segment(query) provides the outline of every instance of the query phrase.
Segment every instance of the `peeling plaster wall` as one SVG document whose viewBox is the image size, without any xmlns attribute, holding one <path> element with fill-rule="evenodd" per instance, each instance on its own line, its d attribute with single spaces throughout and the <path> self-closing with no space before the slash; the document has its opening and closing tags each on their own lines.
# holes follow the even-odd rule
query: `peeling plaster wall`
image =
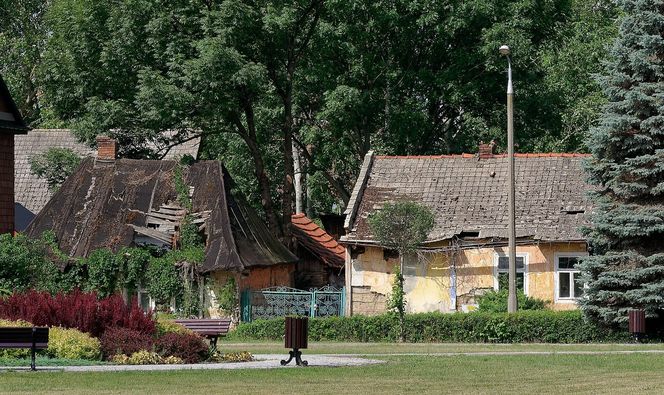
<svg viewBox="0 0 664 395">
<path fill-rule="evenodd" d="M 475 298 L 496 285 L 495 254 L 507 254 L 507 247 L 462 250 L 452 254 L 441 253 L 420 255 L 414 276 L 405 276 L 404 287 L 407 304 L 407 311 L 411 313 L 437 311 L 445 312 L 473 310 Z M 365 252 L 350 260 L 350 284 L 353 314 L 379 314 L 385 312 L 387 296 L 391 293 L 394 267 L 398 264 L 398 258 L 384 259 L 383 250 L 377 247 L 366 247 Z M 526 273 L 527 295 L 549 301 L 549 307 L 555 310 L 576 309 L 576 302 L 555 302 L 555 277 L 554 273 L 555 253 L 586 253 L 586 243 L 542 243 L 538 245 L 517 246 L 517 255 L 525 254 L 527 261 Z M 456 282 L 456 288 L 450 285 Z"/>
<path fill-rule="evenodd" d="M 387 297 L 390 293 L 394 279 L 394 267 L 399 264 L 398 258 L 391 258 L 386 261 L 383 257 L 383 250 L 375 247 L 367 247 L 364 253 L 353 259 L 351 267 L 352 307 L 353 314 L 365 314 L 370 315 L 384 313 L 386 309 L 386 303 Z M 415 270 L 416 276 L 404 275 L 404 287 L 407 312 L 448 311 L 450 303 L 449 292 L 449 267 L 445 255 L 430 255 L 419 262 Z"/>
</svg>

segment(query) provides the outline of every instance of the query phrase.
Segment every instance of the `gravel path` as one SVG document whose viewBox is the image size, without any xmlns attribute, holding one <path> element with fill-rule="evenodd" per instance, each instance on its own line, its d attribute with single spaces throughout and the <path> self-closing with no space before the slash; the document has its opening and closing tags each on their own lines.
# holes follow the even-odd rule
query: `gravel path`
<svg viewBox="0 0 664 395">
<path fill-rule="evenodd" d="M 447 357 L 454 356 L 499 356 L 522 355 L 599 355 L 632 354 L 664 354 L 664 350 L 612 350 L 610 351 L 497 351 L 475 352 L 449 352 L 427 353 L 389 353 L 353 354 L 304 354 L 302 359 L 307 361 L 309 367 L 334 367 L 359 366 L 384 363 L 385 361 L 370 358 L 373 357 L 406 356 L 428 356 L 432 357 L 439 356 Z M 161 371 L 184 370 L 216 370 L 292 368 L 296 367 L 293 360 L 289 365 L 282 367 L 280 361 L 288 356 L 285 352 L 284 354 L 255 354 L 255 361 L 234 363 L 214 363 L 167 365 L 101 365 L 79 366 L 57 366 L 37 367 L 38 371 L 91 372 L 134 371 Z M 0 367 L 0 371 L 29 371 L 29 367 Z"/>
<path fill-rule="evenodd" d="M 90 372 L 135 371 L 157 371 L 190 370 L 249 369 L 258 369 L 291 368 L 295 367 L 294 361 L 284 367 L 281 366 L 280 361 L 285 358 L 288 354 L 256 354 L 255 361 L 249 362 L 227 363 L 178 364 L 170 365 L 102 365 L 80 366 L 59 366 L 43 367 L 37 366 L 38 371 Z M 384 363 L 383 361 L 348 355 L 349 356 L 329 355 L 308 355 L 305 353 L 302 359 L 307 361 L 310 367 L 333 367 L 356 366 Z M 29 367 L 0 367 L 0 371 L 14 370 L 17 371 L 29 370 Z"/>
</svg>

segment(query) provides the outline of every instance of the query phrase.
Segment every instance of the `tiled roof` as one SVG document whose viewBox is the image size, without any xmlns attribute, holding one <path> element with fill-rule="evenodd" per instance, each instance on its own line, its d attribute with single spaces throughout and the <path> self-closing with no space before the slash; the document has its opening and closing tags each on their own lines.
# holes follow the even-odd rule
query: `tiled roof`
<svg viewBox="0 0 664 395">
<path fill-rule="evenodd" d="M 494 155 L 483 160 L 471 154 L 416 157 L 373 156 L 370 152 L 365 160 L 346 212 L 347 216 L 345 241 L 373 241 L 366 218 L 387 202 L 410 200 L 427 205 L 435 214 L 435 225 L 428 237 L 428 242 L 449 239 L 464 232 L 476 233 L 479 238 L 506 238 L 508 219 L 508 164 L 505 155 Z M 585 193 L 591 188 L 585 181 L 586 177 L 582 168 L 582 160 L 588 155 L 576 154 L 522 154 L 516 155 L 516 198 L 517 236 L 549 241 L 584 240 L 578 228 L 588 222 L 585 214 L 591 209 Z"/>
<path fill-rule="evenodd" d="M 68 148 L 83 157 L 95 155 L 95 150 L 84 144 L 79 142 L 69 129 L 33 129 L 28 134 L 15 136 L 15 148 L 14 152 L 15 162 L 15 201 L 18 210 L 26 215 L 17 215 L 16 224 L 16 230 L 23 230 L 34 216 L 39 213 L 51 197 L 52 193 L 49 191 L 47 182 L 31 173 L 29 161 L 30 157 L 44 153 L 50 148 Z M 196 158 L 201 138 L 196 138 L 172 147 L 163 159 L 173 159 L 188 154 Z M 161 147 L 155 147 L 159 153 Z"/>
<path fill-rule="evenodd" d="M 293 225 L 293 233 L 299 243 L 330 266 L 337 267 L 343 267 L 345 259 L 345 248 L 338 243 L 335 239 L 322 229 L 304 214 L 301 213 L 292 215 L 291 221 Z"/>
<path fill-rule="evenodd" d="M 15 148 L 14 152 L 15 166 L 15 202 L 20 204 L 26 209 L 35 214 L 41 210 L 51 197 L 46 180 L 38 177 L 31 172 L 29 161 L 30 157 L 41 154 L 53 147 L 70 149 L 82 157 L 94 155 L 94 150 L 84 144 L 78 142 L 68 129 L 33 129 L 28 134 L 15 136 Z"/>
<path fill-rule="evenodd" d="M 177 162 L 172 160 L 147 160 L 119 159 L 111 162 L 99 163 L 88 157 L 63 184 L 25 231 L 29 237 L 38 237 L 46 230 L 54 231 L 60 247 L 69 256 L 84 257 L 96 249 L 107 248 L 116 251 L 121 247 L 133 245 L 134 229 L 131 225 L 142 227 L 146 225 L 146 213 L 176 200 L 177 194 L 173 179 Z M 210 211 L 210 216 L 206 223 L 206 257 L 199 269 L 204 272 L 223 270 L 243 272 L 250 267 L 296 262 L 297 258 L 270 233 L 264 223 L 248 204 L 231 190 L 232 180 L 219 161 L 198 161 L 185 169 L 182 176 L 186 185 L 193 189 L 192 200 L 193 212 Z"/>
</svg>

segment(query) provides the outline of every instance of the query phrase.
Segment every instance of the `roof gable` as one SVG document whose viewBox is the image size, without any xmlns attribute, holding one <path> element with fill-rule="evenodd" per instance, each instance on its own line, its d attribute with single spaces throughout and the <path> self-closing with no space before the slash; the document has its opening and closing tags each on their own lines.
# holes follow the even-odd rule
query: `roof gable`
<svg viewBox="0 0 664 395">
<path fill-rule="evenodd" d="M 359 179 L 354 190 L 361 191 L 355 201 L 350 200 L 347 215 L 347 234 L 343 241 L 355 241 L 374 242 L 366 218 L 387 202 L 410 200 L 426 205 L 435 213 L 435 225 L 426 242 L 434 242 L 451 238 L 466 233 L 476 234 L 479 238 L 507 238 L 508 213 L 507 208 L 508 163 L 505 154 L 479 160 L 476 155 L 458 155 L 418 157 L 399 157 L 377 156 L 365 161 L 368 166 L 364 180 Z M 578 229 L 587 223 L 587 217 L 582 213 L 589 211 L 590 205 L 585 193 L 591 188 L 585 181 L 586 177 L 582 167 L 584 155 L 574 154 L 522 154 L 515 157 L 517 236 L 540 240 L 559 241 L 584 240 Z M 357 187 L 360 182 L 364 183 L 364 187 Z"/>
<path fill-rule="evenodd" d="M 0 133 L 19 134 L 27 133 L 28 129 L 10 93 L 6 84 L 0 75 Z"/>
</svg>

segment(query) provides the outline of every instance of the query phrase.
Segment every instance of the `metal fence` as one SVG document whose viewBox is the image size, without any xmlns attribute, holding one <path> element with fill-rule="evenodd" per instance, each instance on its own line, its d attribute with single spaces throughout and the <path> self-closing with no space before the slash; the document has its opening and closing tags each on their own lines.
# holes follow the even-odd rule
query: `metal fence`
<svg viewBox="0 0 664 395">
<path fill-rule="evenodd" d="M 313 288 L 307 291 L 288 287 L 273 287 L 260 290 L 243 290 L 241 297 L 242 322 L 250 322 L 256 319 L 265 319 L 289 316 L 327 317 L 332 316 L 343 316 L 345 303 L 345 287 L 340 289 L 330 286 L 326 286 L 318 289 Z"/>
</svg>

